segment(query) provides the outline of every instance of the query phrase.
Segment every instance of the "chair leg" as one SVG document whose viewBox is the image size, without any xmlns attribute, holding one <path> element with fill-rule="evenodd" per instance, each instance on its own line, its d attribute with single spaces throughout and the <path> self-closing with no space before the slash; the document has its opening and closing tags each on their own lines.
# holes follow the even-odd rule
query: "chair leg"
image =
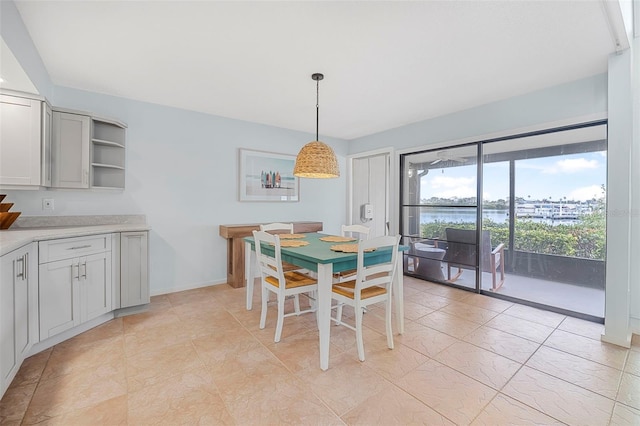
<svg viewBox="0 0 640 426">
<path fill-rule="evenodd" d="M 252 305 L 254 289 L 254 284 L 253 280 L 247 280 L 246 297 L 246 309 L 248 310 L 252 310 Z"/>
<path fill-rule="evenodd" d="M 280 341 L 282 332 L 284 316 L 284 303 L 285 299 L 284 296 L 278 295 L 278 299 L 277 301 L 278 307 L 277 320 L 275 336 L 274 341 L 276 343 Z"/>
<path fill-rule="evenodd" d="M 295 294 L 294 297 L 294 308 L 296 315 L 300 315 L 300 307 L 299 294 Z"/>
<path fill-rule="evenodd" d="M 365 357 L 363 341 L 363 336 L 362 332 L 363 328 L 362 321 L 363 323 L 363 311 L 361 307 L 357 306 L 355 311 L 356 337 L 357 344 L 358 354 L 360 361 L 365 361 Z"/>
<path fill-rule="evenodd" d="M 267 308 L 269 297 L 269 290 L 263 285 L 261 286 L 262 298 L 261 316 L 260 323 L 260 329 L 264 329 L 266 325 Z"/>
<path fill-rule="evenodd" d="M 337 321 L 336 325 L 340 325 L 340 323 L 342 320 L 342 315 L 343 303 L 338 303 L 336 310 L 336 318 L 338 322 Z"/>
<path fill-rule="evenodd" d="M 387 297 L 386 307 L 385 320 L 388 349 L 394 349 L 393 335 L 392 328 L 392 314 L 391 297 Z"/>
</svg>

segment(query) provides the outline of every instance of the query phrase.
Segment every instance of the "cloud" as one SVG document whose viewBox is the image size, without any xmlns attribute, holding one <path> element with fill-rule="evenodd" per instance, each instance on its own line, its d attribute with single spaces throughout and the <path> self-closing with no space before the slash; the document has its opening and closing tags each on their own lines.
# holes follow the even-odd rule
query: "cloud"
<svg viewBox="0 0 640 426">
<path fill-rule="evenodd" d="M 592 185 L 589 186 L 578 188 L 570 192 L 567 196 L 567 200 L 574 200 L 585 201 L 590 200 L 594 198 L 598 199 L 602 197 L 602 191 L 600 185 Z"/>
<path fill-rule="evenodd" d="M 476 179 L 472 177 L 451 177 L 444 175 L 436 176 L 429 182 L 429 188 L 428 192 L 437 197 L 446 198 L 459 198 L 472 197 L 476 196 Z"/>
<path fill-rule="evenodd" d="M 560 160 L 556 162 L 552 165 L 547 167 L 542 170 L 542 173 L 551 174 L 570 174 L 580 172 L 586 170 L 598 169 L 600 163 L 596 160 L 588 160 L 584 158 L 577 158 L 575 159 L 570 159 Z"/>
</svg>

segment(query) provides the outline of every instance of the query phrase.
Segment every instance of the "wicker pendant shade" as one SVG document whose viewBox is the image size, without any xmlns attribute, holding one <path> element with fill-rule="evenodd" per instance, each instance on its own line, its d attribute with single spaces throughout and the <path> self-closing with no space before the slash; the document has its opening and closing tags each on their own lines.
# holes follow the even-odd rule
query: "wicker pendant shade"
<svg viewBox="0 0 640 426">
<path fill-rule="evenodd" d="M 309 178 L 335 178 L 340 176 L 337 159 L 332 148 L 326 144 L 320 141 L 314 141 L 308 143 L 302 148 L 297 156 L 293 172 L 295 176 Z"/>
<path fill-rule="evenodd" d="M 323 74 L 316 73 L 311 76 L 317 85 L 316 122 L 316 140 L 308 143 L 301 149 L 297 156 L 293 172 L 294 176 L 306 178 L 336 178 L 340 176 L 337 159 L 332 148 L 326 144 L 318 140 L 319 106 L 319 81 L 324 78 Z"/>
</svg>

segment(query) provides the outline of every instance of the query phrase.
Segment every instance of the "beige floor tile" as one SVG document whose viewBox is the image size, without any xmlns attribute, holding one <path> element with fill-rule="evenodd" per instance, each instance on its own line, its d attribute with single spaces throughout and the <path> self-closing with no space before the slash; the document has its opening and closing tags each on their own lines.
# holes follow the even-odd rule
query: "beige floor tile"
<svg viewBox="0 0 640 426">
<path fill-rule="evenodd" d="M 80 410 L 72 411 L 63 415 L 46 420 L 38 425 L 55 426 L 53 425 L 66 426 L 106 425 L 113 426 L 125 426 L 128 424 L 127 403 L 127 395 L 123 395 L 101 402 L 97 404 Z"/>
<path fill-rule="evenodd" d="M 11 386 L 23 386 L 37 383 L 40 379 L 51 354 L 53 352 L 53 348 L 49 348 L 49 349 L 34 355 L 24 360 L 24 361 L 14 379 Z"/>
<path fill-rule="evenodd" d="M 470 334 L 475 330 L 480 327 L 480 324 L 475 322 L 469 321 L 441 311 L 436 311 L 423 317 L 415 322 L 460 339 Z"/>
<path fill-rule="evenodd" d="M 516 317 L 505 314 L 500 314 L 485 324 L 486 326 L 500 330 L 538 343 L 543 343 L 554 330 L 554 328 Z"/>
<path fill-rule="evenodd" d="M 204 369 L 205 367 L 203 363 L 198 356 L 191 342 L 187 342 L 165 347 L 158 350 L 140 353 L 134 355 L 126 358 L 126 368 L 127 380 L 129 392 L 135 392 L 141 389 L 170 379 L 183 373 L 188 371 Z"/>
<path fill-rule="evenodd" d="M 427 356 L 432 357 L 441 351 L 460 340 L 449 335 L 433 329 L 414 322 L 407 322 L 405 325 L 405 333 L 402 335 L 394 335 L 394 341 L 417 351 Z"/>
<path fill-rule="evenodd" d="M 37 383 L 32 383 L 19 386 L 15 386 L 13 384 L 9 387 L 0 401 L 0 425 L 16 424 L 16 426 L 20 424 L 25 414 L 35 391 Z"/>
<path fill-rule="evenodd" d="M 150 328 L 161 326 L 165 326 L 168 324 L 180 324 L 180 317 L 169 309 L 158 311 L 149 311 L 134 315 L 123 317 L 123 325 L 125 334 L 145 331 Z"/>
<path fill-rule="evenodd" d="M 459 317 L 463 319 L 481 324 L 484 324 L 499 314 L 497 312 L 478 307 L 462 302 L 454 302 L 444 307 L 440 311 Z"/>
<path fill-rule="evenodd" d="M 162 323 L 156 326 L 151 326 L 136 332 L 127 333 L 124 338 L 124 347 L 126 356 L 130 357 L 140 353 L 145 353 L 157 351 L 163 348 L 177 344 L 190 342 L 190 328 L 180 321 L 172 322 Z"/>
<path fill-rule="evenodd" d="M 614 408 L 613 413 L 610 424 L 612 426 L 635 426 L 640 425 L 640 410 L 635 409 L 631 407 L 618 403 L 616 403 Z"/>
<path fill-rule="evenodd" d="M 622 377 L 618 394 L 616 400 L 624 404 L 632 407 L 636 409 L 640 409 L 640 376 L 636 376 L 628 373 L 624 373 Z"/>
<path fill-rule="evenodd" d="M 296 376 L 306 383 L 309 389 L 324 401 L 327 406 L 340 416 L 354 408 L 371 396 L 382 390 L 388 382 L 372 369 L 366 367 L 366 362 L 362 363 L 347 353 L 343 353 L 331 360 L 330 367 L 327 371 L 323 371 L 318 368 L 311 368 L 297 372 Z"/>
<path fill-rule="evenodd" d="M 473 426 L 487 425 L 485 426 L 505 425 L 523 426 L 526 425 L 562 425 L 563 423 L 548 416 L 543 413 L 502 394 L 498 394 L 476 419 L 472 423 Z"/>
<path fill-rule="evenodd" d="M 493 389 L 451 368 L 431 359 L 397 382 L 398 386 L 456 424 L 469 424 L 485 407 L 497 392 Z"/>
<path fill-rule="evenodd" d="M 43 371 L 42 376 L 42 380 L 46 380 L 86 369 L 116 372 L 122 368 L 124 360 L 124 348 L 122 335 L 106 339 L 98 340 L 92 344 L 85 340 L 81 344 L 72 339 L 55 346 Z"/>
<path fill-rule="evenodd" d="M 464 300 L 472 295 L 473 293 L 469 291 L 462 290 L 452 287 L 444 285 L 438 285 L 434 284 L 425 288 L 426 292 L 453 300 L 460 301 Z"/>
<path fill-rule="evenodd" d="M 115 372 L 112 367 L 95 369 L 84 369 L 47 380 L 41 380 L 38 385 L 31 401 L 24 420 L 26 424 L 36 423 L 72 412 L 84 409 L 127 393 L 127 386 L 124 365 L 121 364 Z"/>
<path fill-rule="evenodd" d="M 388 380 L 395 381 L 425 362 L 430 358 L 404 345 L 396 343 L 393 350 L 387 347 L 386 337 L 376 342 L 365 342 L 365 365 L 375 371 Z M 347 353 L 352 354 L 354 359 L 358 360 L 357 349 L 354 348 Z"/>
<path fill-rule="evenodd" d="M 522 365 L 519 363 L 506 358 L 489 351 L 465 342 L 459 342 L 450 346 L 446 349 L 435 356 L 436 360 L 482 383 L 495 389 L 500 390 Z"/>
<path fill-rule="evenodd" d="M 404 301 L 404 308 L 405 318 L 411 320 L 415 320 L 434 311 L 434 309 L 425 306 L 415 302 L 411 301 Z"/>
<path fill-rule="evenodd" d="M 405 296 L 405 301 L 410 301 L 424 306 L 433 310 L 437 310 L 442 308 L 453 302 L 453 300 L 431 293 L 425 292 L 421 292 L 411 296 Z"/>
<path fill-rule="evenodd" d="M 392 385 L 388 385 L 383 390 L 367 399 L 358 406 L 341 417 L 349 425 L 386 425 L 390 426 L 395 425 L 441 425 L 452 426 L 455 424 L 434 410 L 430 408 L 406 392 Z"/>
<path fill-rule="evenodd" d="M 621 370 L 623 369 L 628 350 L 618 346 L 584 337 L 560 330 L 556 330 L 545 342 L 544 345 L 557 349 Z"/>
<path fill-rule="evenodd" d="M 612 413 L 614 401 L 580 387 L 525 366 L 515 375 L 501 392 L 523 403 L 565 423 L 580 425 L 606 425 Z"/>
<path fill-rule="evenodd" d="M 463 340 L 520 363 L 526 362 L 529 358 L 540 346 L 540 344 L 491 327 L 482 326 L 467 336 Z"/>
<path fill-rule="evenodd" d="M 485 309 L 501 313 L 507 309 L 514 305 L 514 303 L 491 297 L 489 297 L 479 294 L 472 293 L 469 297 L 464 300 L 464 303 L 476 306 Z"/>
<path fill-rule="evenodd" d="M 168 294 L 167 296 L 170 303 L 173 307 L 183 304 L 200 303 L 206 300 L 214 301 L 214 291 L 211 286 L 199 288 L 173 293 Z"/>
<path fill-rule="evenodd" d="M 558 329 L 569 332 L 600 341 L 602 333 L 604 332 L 604 325 L 602 324 L 571 317 L 566 317 L 558 327 Z"/>
<path fill-rule="evenodd" d="M 567 316 L 556 313 L 542 310 L 525 305 L 515 304 L 513 306 L 504 311 L 505 314 L 523 319 L 550 327 L 554 328 L 558 327 Z"/>
<path fill-rule="evenodd" d="M 273 353 L 284 365 L 290 371 L 294 373 L 307 368 L 319 368 L 320 363 L 319 352 L 319 339 L 317 331 L 310 330 L 304 333 L 294 335 L 289 338 L 278 343 L 271 343 L 267 345 L 267 349 Z M 336 356 L 342 351 L 336 346 L 332 344 L 330 346 L 330 359 Z"/>
<path fill-rule="evenodd" d="M 160 383 L 142 388 L 136 392 L 130 392 L 128 396 L 128 424 L 145 425 L 206 424 L 234 424 L 234 421 L 224 404 L 210 375 L 204 370 L 186 372 L 173 378 L 170 383 Z"/>
<path fill-rule="evenodd" d="M 631 350 L 638 351 L 640 351 L 640 334 L 634 334 L 633 336 L 632 334 L 631 346 Z"/>
<path fill-rule="evenodd" d="M 543 346 L 530 358 L 526 365 L 530 367 L 574 384 L 611 399 L 615 399 L 616 394 L 622 373 L 621 371 L 574 355 L 551 348 Z"/>
<path fill-rule="evenodd" d="M 625 366 L 625 371 L 628 373 L 636 375 L 636 376 L 640 376 L 640 352 L 633 351 L 629 351 L 628 357 Z"/>
</svg>

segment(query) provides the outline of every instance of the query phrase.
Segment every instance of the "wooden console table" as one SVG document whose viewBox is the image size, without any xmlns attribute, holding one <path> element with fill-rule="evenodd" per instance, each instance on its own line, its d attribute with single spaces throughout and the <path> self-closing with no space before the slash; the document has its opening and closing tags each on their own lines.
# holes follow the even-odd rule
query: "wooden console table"
<svg viewBox="0 0 640 426">
<path fill-rule="evenodd" d="M 234 225 L 219 225 L 219 235 L 227 240 L 227 284 L 235 288 L 241 287 L 245 287 L 245 269 L 244 265 L 245 259 L 243 238 L 252 235 L 252 230 L 259 230 L 259 224 L 238 224 Z M 323 230 L 323 222 L 293 222 L 295 233 L 301 233 L 318 232 Z"/>
</svg>

